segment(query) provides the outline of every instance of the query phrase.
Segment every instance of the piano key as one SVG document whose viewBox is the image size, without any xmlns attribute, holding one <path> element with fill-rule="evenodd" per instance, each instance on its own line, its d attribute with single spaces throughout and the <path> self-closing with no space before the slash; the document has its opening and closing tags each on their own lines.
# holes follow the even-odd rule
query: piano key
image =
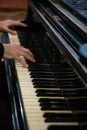
<svg viewBox="0 0 87 130">
<path fill-rule="evenodd" d="M 71 126 L 67 125 L 66 126 L 61 124 L 59 125 L 61 126 L 55 125 L 50 125 L 48 128 L 48 130 L 61 130 L 61 128 L 65 130 L 69 129 L 72 130 L 79 130 L 81 128 L 79 126 L 73 125 L 69 125 Z"/>
<path fill-rule="evenodd" d="M 37 96 L 55 96 L 53 97 L 57 96 L 61 96 L 62 97 L 63 96 L 64 97 L 63 93 L 61 91 L 57 90 L 48 90 L 42 89 L 44 90 L 40 89 L 38 89 L 36 90 Z"/>
<path fill-rule="evenodd" d="M 63 72 L 67 73 L 72 72 L 74 73 L 73 70 L 67 62 L 63 64 L 50 64 L 51 71 L 52 70 L 55 72 Z"/>
<path fill-rule="evenodd" d="M 42 72 L 38 71 L 37 73 L 35 72 L 33 72 L 29 75 L 31 75 L 31 78 L 53 78 L 53 76 L 51 72 L 44 72 L 46 71 Z"/>
<path fill-rule="evenodd" d="M 34 87 L 35 88 L 58 88 L 57 84 L 44 84 L 46 83 L 42 84 L 38 83 L 39 84 L 35 84 Z"/>
<path fill-rule="evenodd" d="M 51 103 L 56 102 L 63 104 L 69 104 L 67 103 L 65 98 L 63 99 L 53 99 L 53 98 L 52 96 L 49 100 L 48 96 L 47 98 L 41 98 L 40 97 L 39 102 L 45 103 L 44 102 L 50 103 L 53 102 Z"/>
<path fill-rule="evenodd" d="M 65 96 L 69 97 L 78 96 L 76 97 L 80 96 L 84 96 L 84 98 L 87 94 L 87 89 L 80 89 L 78 90 L 73 90 L 71 91 L 63 90 Z"/>
<path fill-rule="evenodd" d="M 70 110 L 70 107 L 65 106 L 61 105 L 56 105 L 58 104 L 54 105 L 51 105 L 47 106 L 49 105 L 43 106 L 42 105 L 41 110 L 52 110 L 50 111 L 54 110 L 52 111 L 61 110 Z"/>
<path fill-rule="evenodd" d="M 81 85 L 79 81 L 73 81 L 75 80 L 72 81 L 68 80 L 70 81 L 65 81 L 61 80 L 63 81 L 58 80 L 59 87 L 60 85 L 62 89 L 63 87 L 63 89 L 66 88 L 72 88 L 70 89 L 75 88 L 76 88 L 76 86 L 81 89 L 82 87 L 83 89 L 83 84 L 81 82 Z"/>
<path fill-rule="evenodd" d="M 44 120 L 47 122 L 60 122 L 60 121 L 64 122 L 68 121 L 66 122 L 75 122 L 76 119 L 72 113 L 64 113 L 66 114 L 62 113 L 64 114 L 60 113 L 61 114 L 57 113 L 46 113 L 43 115 L 46 119 Z"/>
<path fill-rule="evenodd" d="M 76 116 L 78 121 L 82 123 L 83 122 L 84 124 L 84 121 L 87 125 L 86 121 L 87 123 L 87 111 L 81 111 L 76 113 L 75 112 L 75 116 Z"/>
<path fill-rule="evenodd" d="M 79 97 L 77 98 L 67 98 L 67 99 L 69 103 L 71 107 L 72 105 L 72 110 L 80 110 L 81 109 L 82 111 L 85 110 L 83 111 L 87 110 L 87 106 L 83 104 L 86 104 L 87 100 L 87 98 L 85 97 Z"/>
<path fill-rule="evenodd" d="M 66 99 L 53 99 L 52 97 L 50 98 L 41 98 L 41 96 L 39 100 L 37 100 L 41 103 L 39 104 L 43 106 L 47 105 L 51 105 L 49 106 L 53 105 L 57 105 L 66 106 L 68 108 L 69 108 L 69 104 L 67 103 Z"/>
<path fill-rule="evenodd" d="M 56 82 L 54 79 L 50 78 L 49 79 L 45 78 L 46 79 L 42 78 L 44 79 L 38 78 L 40 79 L 36 78 L 38 79 L 33 79 L 33 83 L 35 84 L 42 83 L 43 85 L 43 83 L 47 84 L 45 83 L 50 84 L 48 83 L 52 84 L 55 84 Z"/>
<path fill-rule="evenodd" d="M 46 61 L 46 63 L 42 62 L 44 63 L 34 63 L 36 64 L 30 63 L 30 67 L 28 68 L 35 68 L 40 69 L 38 68 L 48 69 L 49 71 L 49 65 Z M 29 62 L 28 60 L 27 62 Z"/>
<path fill-rule="evenodd" d="M 30 64 L 29 66 L 29 70 L 32 71 L 36 72 L 39 71 L 45 71 L 49 72 L 49 69 L 44 67 L 38 67 L 40 68 L 36 67 L 30 67 Z"/>
</svg>

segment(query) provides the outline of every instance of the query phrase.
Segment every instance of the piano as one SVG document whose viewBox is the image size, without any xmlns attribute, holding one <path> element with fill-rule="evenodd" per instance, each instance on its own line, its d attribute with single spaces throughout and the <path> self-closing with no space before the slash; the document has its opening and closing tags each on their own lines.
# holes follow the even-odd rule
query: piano
<svg viewBox="0 0 87 130">
<path fill-rule="evenodd" d="M 41 0 L 28 0 L 28 12 L 26 18 L 21 21 L 29 25 L 27 28 L 17 27 L 15 29 L 17 32 L 17 36 L 12 36 L 6 33 L 3 33 L 2 41 L 6 43 L 12 43 L 16 38 L 16 43 L 24 46 L 25 47 L 30 49 L 33 53 L 37 62 L 33 63 L 25 59 L 29 64 L 29 68 L 27 69 L 22 67 L 22 65 L 16 61 L 12 59 L 11 60 L 5 59 L 4 63 L 6 72 L 8 86 L 8 90 L 10 97 L 11 112 L 12 114 L 13 130 L 59 130 L 63 129 L 68 130 L 66 129 L 75 130 L 86 130 L 87 128 L 87 68 L 87 1 L 85 0 Z"/>
</svg>

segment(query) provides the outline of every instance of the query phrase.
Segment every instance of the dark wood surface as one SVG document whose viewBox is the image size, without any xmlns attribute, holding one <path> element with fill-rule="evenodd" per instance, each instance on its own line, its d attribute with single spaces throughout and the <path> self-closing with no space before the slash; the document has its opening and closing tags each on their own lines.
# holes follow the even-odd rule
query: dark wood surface
<svg viewBox="0 0 87 130">
<path fill-rule="evenodd" d="M 12 8 L 18 9 L 16 8 L 21 9 L 26 9 L 27 4 L 28 0 L 0 0 L 0 8 L 11 8 L 14 9 Z"/>
</svg>

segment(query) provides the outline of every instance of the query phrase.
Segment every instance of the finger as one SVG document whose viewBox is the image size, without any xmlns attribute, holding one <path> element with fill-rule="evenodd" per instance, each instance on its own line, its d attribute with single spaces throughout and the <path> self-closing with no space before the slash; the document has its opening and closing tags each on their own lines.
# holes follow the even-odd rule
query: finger
<svg viewBox="0 0 87 130">
<path fill-rule="evenodd" d="M 17 32 L 11 29 L 7 28 L 5 28 L 5 31 L 13 35 L 16 35 L 17 33 Z"/>
<path fill-rule="evenodd" d="M 14 26 L 18 26 L 27 27 L 27 24 L 24 23 L 20 21 L 16 21 L 15 23 L 14 21 Z"/>
<path fill-rule="evenodd" d="M 26 53 L 32 57 L 34 57 L 33 53 L 28 49 L 21 46 L 21 51 Z"/>
<path fill-rule="evenodd" d="M 34 57 L 35 56 L 32 56 L 28 53 L 21 51 L 17 54 L 20 56 L 24 57 L 26 59 L 30 60 L 31 62 L 35 62 L 36 61 Z"/>
<path fill-rule="evenodd" d="M 22 56 L 27 59 L 33 62 L 35 62 L 35 58 L 30 55 L 26 53 L 22 53 Z"/>
<path fill-rule="evenodd" d="M 22 67 L 28 68 L 28 64 L 26 62 L 22 57 L 17 55 L 15 58 L 17 60 L 24 66 Z"/>
<path fill-rule="evenodd" d="M 35 62 L 35 59 L 33 54 L 30 50 L 23 47 L 19 45 L 18 47 L 17 45 L 17 49 L 19 49 L 19 54 L 23 56 L 33 62 Z"/>
<path fill-rule="evenodd" d="M 24 48 L 20 49 L 22 47 L 20 45 L 16 47 L 18 48 L 16 49 L 20 48 L 19 49 L 18 51 L 17 49 L 17 53 L 15 56 L 17 55 L 19 57 L 21 56 L 25 58 L 26 59 L 30 60 L 31 62 L 35 62 L 36 61 L 33 55 L 30 55 L 29 50 Z M 23 50 L 22 51 L 22 49 L 23 49 Z"/>
</svg>

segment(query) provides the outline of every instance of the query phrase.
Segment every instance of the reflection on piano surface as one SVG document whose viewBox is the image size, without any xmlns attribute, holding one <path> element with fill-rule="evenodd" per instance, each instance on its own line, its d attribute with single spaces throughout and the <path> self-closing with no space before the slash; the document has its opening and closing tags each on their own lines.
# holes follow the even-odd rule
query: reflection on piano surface
<svg viewBox="0 0 87 130">
<path fill-rule="evenodd" d="M 87 63 L 84 62 L 84 58 L 87 62 L 86 56 L 84 56 L 83 51 L 81 54 L 80 49 L 81 47 L 86 44 L 87 37 L 85 39 L 84 35 L 87 36 L 87 32 L 86 27 L 87 29 L 86 23 L 82 21 L 76 16 L 75 16 L 65 8 L 64 10 L 61 10 L 63 6 L 63 0 L 58 0 L 58 2 L 55 0 L 42 0 L 44 1 L 36 0 L 30 0 L 29 5 L 29 9 L 35 12 L 37 17 L 39 17 L 40 23 L 35 22 L 30 16 L 32 14 L 28 14 L 28 16 L 24 22 L 26 22 L 29 24 L 28 28 L 16 28 L 18 35 L 18 42 L 32 51 L 36 59 L 36 63 L 32 63 L 26 59 L 25 60 L 30 64 L 28 69 L 23 68 L 19 63 L 13 60 L 5 60 L 6 73 L 7 73 L 8 88 L 11 99 L 12 113 L 13 126 L 14 130 L 59 130 L 63 129 L 80 130 L 86 130 L 87 128 L 87 81 Z M 7 42 L 12 40 L 12 36 L 4 34 L 2 40 Z M 66 11 L 66 17 L 62 17 L 65 15 L 63 11 Z M 76 21 L 79 21 L 78 26 Z M 83 26 L 79 27 L 79 24 Z M 76 27 L 74 30 L 73 26 Z"/>
</svg>

